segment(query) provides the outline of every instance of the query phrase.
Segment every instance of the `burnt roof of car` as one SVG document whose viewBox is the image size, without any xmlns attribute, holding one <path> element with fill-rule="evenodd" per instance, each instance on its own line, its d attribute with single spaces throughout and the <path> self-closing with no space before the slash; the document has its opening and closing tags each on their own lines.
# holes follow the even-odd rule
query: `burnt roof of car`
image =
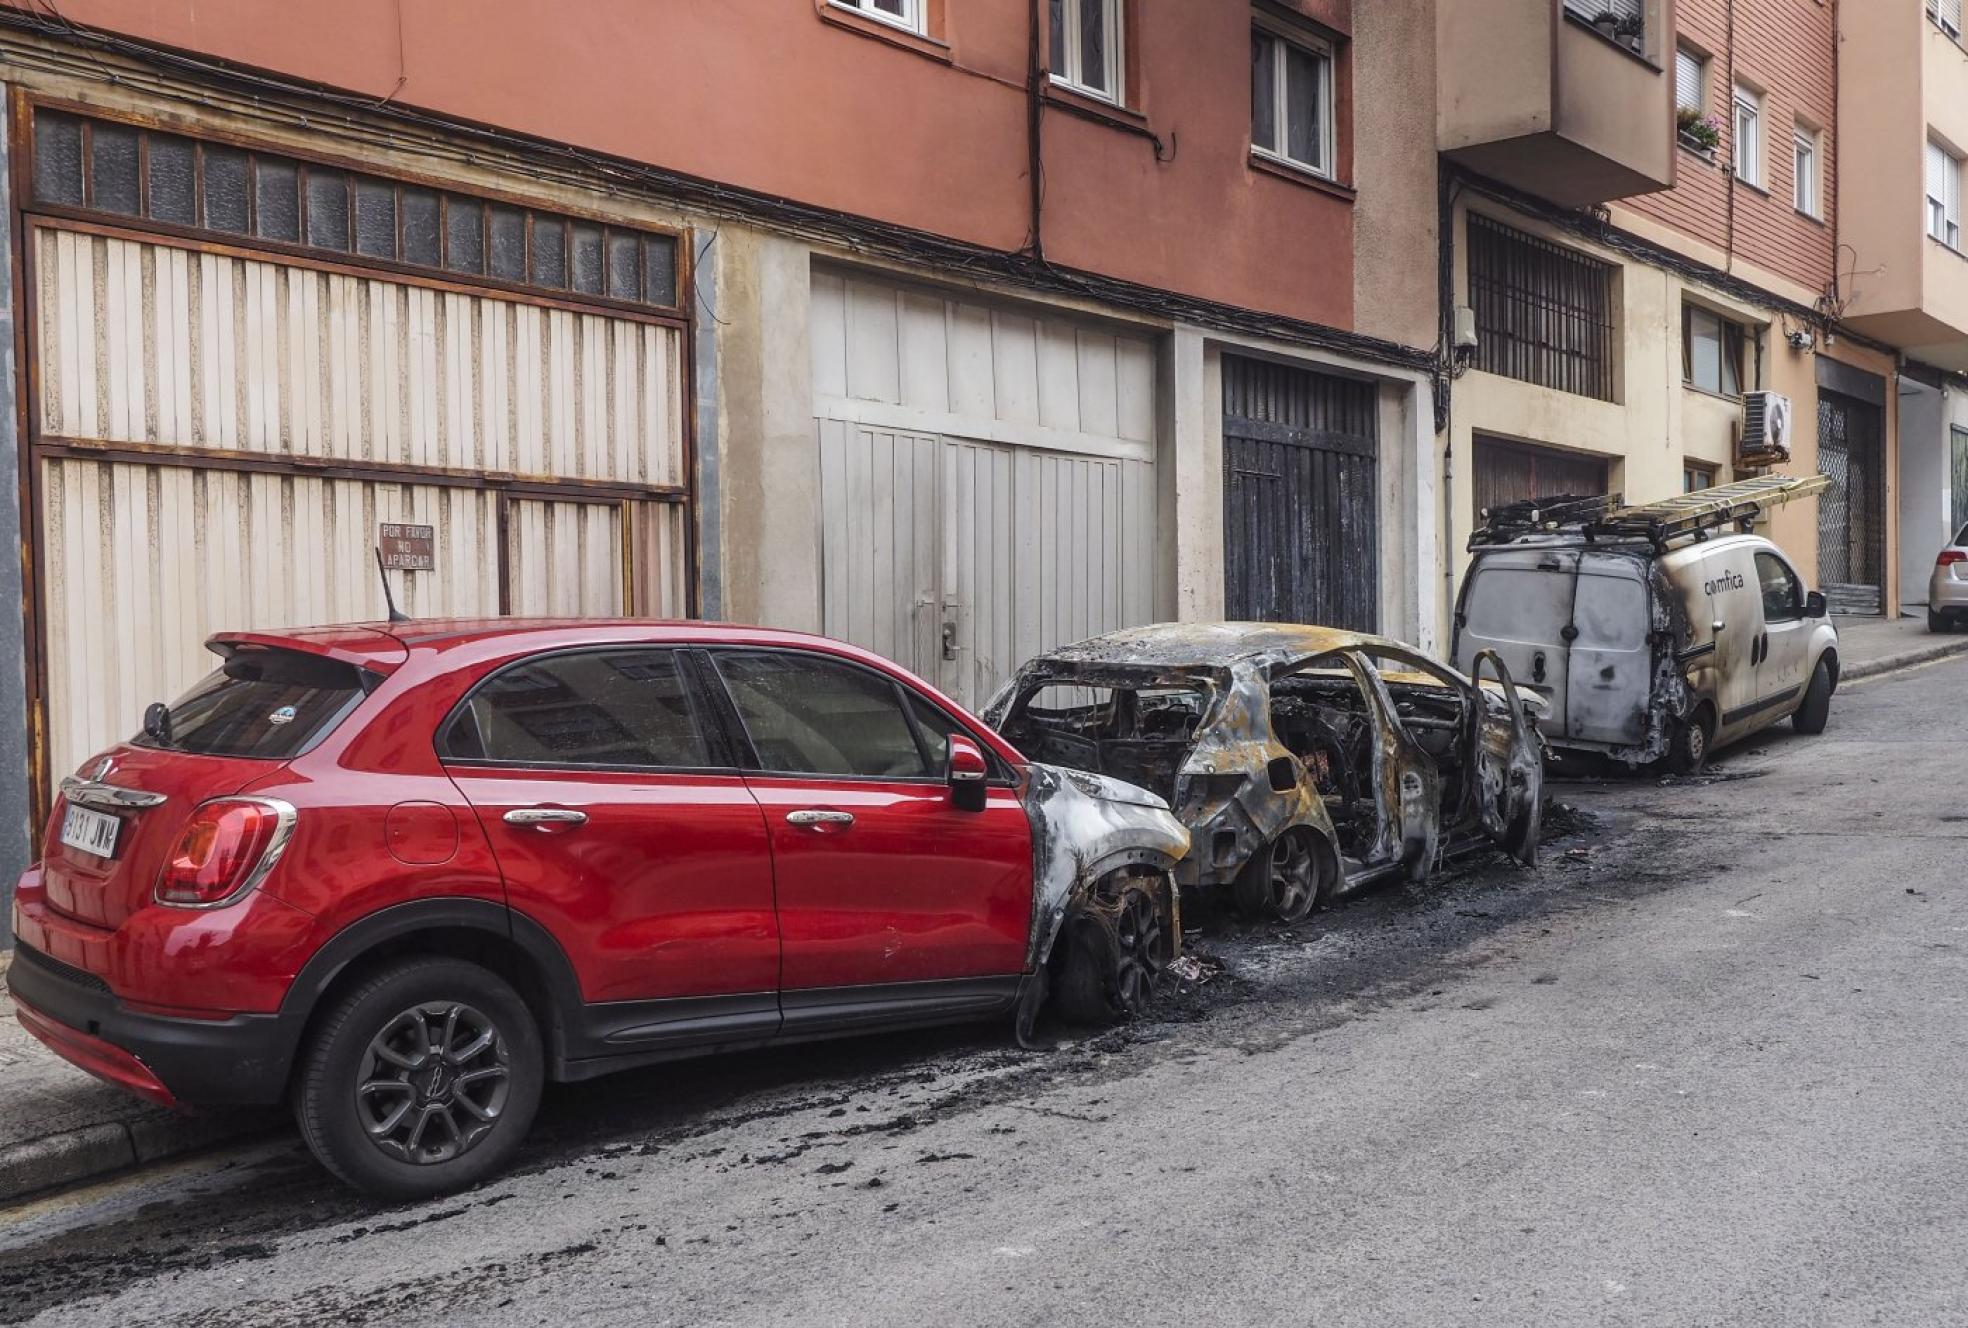
<svg viewBox="0 0 1968 1328">
<path fill-rule="evenodd" d="M 1163 667 L 1223 665 L 1231 662 L 1308 657 L 1350 648 L 1371 647 L 1409 648 L 1387 638 L 1321 625 L 1256 622 L 1204 622 L 1196 623 L 1163 623 L 1125 629 L 1055 649 L 1043 657 L 1045 662 Z"/>
</svg>

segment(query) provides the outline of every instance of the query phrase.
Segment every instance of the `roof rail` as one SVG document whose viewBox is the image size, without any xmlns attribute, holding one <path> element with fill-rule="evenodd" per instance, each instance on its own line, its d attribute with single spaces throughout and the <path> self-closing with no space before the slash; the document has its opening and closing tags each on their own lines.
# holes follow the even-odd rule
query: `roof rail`
<svg viewBox="0 0 1968 1328">
<path fill-rule="evenodd" d="M 1644 539 L 1659 552 L 1675 540 L 1694 537 L 1753 519 L 1774 506 L 1822 492 L 1830 486 L 1830 479 L 1822 474 L 1800 477 L 1774 473 L 1644 504 L 1622 506 L 1618 495 L 1537 499 L 1485 510 L 1486 523 L 1470 536 L 1470 550 L 1512 543 L 1527 537 L 1569 535 L 1586 540 Z"/>
</svg>

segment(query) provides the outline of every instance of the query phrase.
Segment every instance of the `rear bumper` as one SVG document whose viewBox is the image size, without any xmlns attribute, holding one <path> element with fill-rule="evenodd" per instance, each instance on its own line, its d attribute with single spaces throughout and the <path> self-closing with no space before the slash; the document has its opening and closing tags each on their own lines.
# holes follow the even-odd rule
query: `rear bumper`
<svg viewBox="0 0 1968 1328">
<path fill-rule="evenodd" d="M 1931 575 L 1928 601 L 1930 610 L 1953 613 L 1968 613 L 1968 580 L 1957 579 L 1947 574 L 1946 569 L 1938 569 Z"/>
<path fill-rule="evenodd" d="M 87 1072 L 143 1098 L 169 1106 L 270 1104 L 282 1099 L 296 1038 L 279 1015 L 237 1014 L 211 1020 L 168 1017 L 131 1010 L 89 975 L 54 961 L 25 944 L 19 944 L 6 978 L 24 1028 L 61 1056 Z"/>
</svg>

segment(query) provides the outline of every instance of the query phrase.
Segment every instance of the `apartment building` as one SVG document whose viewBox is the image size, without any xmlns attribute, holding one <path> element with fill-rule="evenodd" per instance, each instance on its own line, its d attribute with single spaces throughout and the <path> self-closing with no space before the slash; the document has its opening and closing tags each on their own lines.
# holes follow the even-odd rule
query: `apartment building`
<svg viewBox="0 0 1968 1328">
<path fill-rule="evenodd" d="M 1194 5 L 1142 0 L 740 0 L 658 6 L 602 0 L 572 10 L 511 0 L 350 0 L 337 6 L 68 0 L 59 8 L 0 4 L 12 265 L 0 265 L 0 460 L 21 498 L 0 506 L 0 535 L 25 553 L 0 574 L 0 723 L 0 880 L 12 880 L 54 780 L 206 671 L 212 629 L 380 617 L 379 545 L 397 601 L 409 614 L 698 614 L 820 630 L 876 648 L 974 703 L 1023 658 L 1064 641 L 1157 617 L 1286 616 L 1431 639 L 1441 619 L 1433 397 L 1436 229 L 1431 6 L 1426 1 L 1256 0 Z"/>
<path fill-rule="evenodd" d="M 1840 201 L 1863 192 L 1840 172 L 1853 127 L 1840 115 L 1838 5 L 1813 0 L 1569 0 L 1551 5 L 1480 0 L 1438 10 L 1443 89 L 1438 118 L 1443 152 L 1452 169 L 1454 288 L 1477 333 L 1466 374 L 1456 382 L 1445 449 L 1454 475 L 1448 525 L 1457 548 L 1487 505 L 1540 494 L 1620 492 L 1639 502 L 1776 468 L 1827 471 L 1835 485 L 1823 499 L 1778 511 L 1769 532 L 1820 579 L 1840 612 L 1897 612 L 1900 599 L 1897 496 L 1899 385 L 1893 344 L 1842 317 L 1850 300 L 1850 257 L 1841 271 Z M 1869 23 L 1876 6 L 1847 6 L 1846 27 Z M 1771 417 L 1788 404 L 1788 435 L 1773 440 Z"/>
<path fill-rule="evenodd" d="M 1935 554 L 1968 520 L 1968 367 L 1968 251 L 1964 251 L 1961 202 L 1963 161 L 1968 155 L 1968 52 L 1963 49 L 1962 0 L 1899 0 L 1891 4 L 1844 7 L 1839 115 L 1849 143 L 1864 142 L 1864 152 L 1850 154 L 1840 190 L 1842 263 L 1848 275 L 1840 313 L 1847 324 L 1896 348 L 1903 358 L 1896 396 L 1900 415 L 1897 491 L 1891 505 L 1897 528 L 1900 598 L 1908 605 L 1922 603 Z"/>
</svg>

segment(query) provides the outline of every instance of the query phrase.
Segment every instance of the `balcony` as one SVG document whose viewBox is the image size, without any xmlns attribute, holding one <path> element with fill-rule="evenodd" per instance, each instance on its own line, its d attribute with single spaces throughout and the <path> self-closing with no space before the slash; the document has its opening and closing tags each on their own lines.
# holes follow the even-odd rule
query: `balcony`
<svg viewBox="0 0 1968 1328">
<path fill-rule="evenodd" d="M 1437 7 L 1438 65 L 1438 144 L 1443 154 L 1474 171 L 1563 206 L 1584 206 L 1672 187 L 1674 175 L 1675 131 L 1671 65 L 1674 0 L 1455 0 Z M 1594 24 L 1593 16 L 1615 14 L 1622 22 Z"/>
<path fill-rule="evenodd" d="M 1968 182 L 1968 51 L 1915 3 L 1842 17 L 1840 132 L 1848 143 L 1863 147 L 1841 157 L 1838 179 L 1841 225 L 1844 320 L 1855 329 L 1936 367 L 1968 374 L 1968 219 L 1961 215 Z"/>
</svg>

